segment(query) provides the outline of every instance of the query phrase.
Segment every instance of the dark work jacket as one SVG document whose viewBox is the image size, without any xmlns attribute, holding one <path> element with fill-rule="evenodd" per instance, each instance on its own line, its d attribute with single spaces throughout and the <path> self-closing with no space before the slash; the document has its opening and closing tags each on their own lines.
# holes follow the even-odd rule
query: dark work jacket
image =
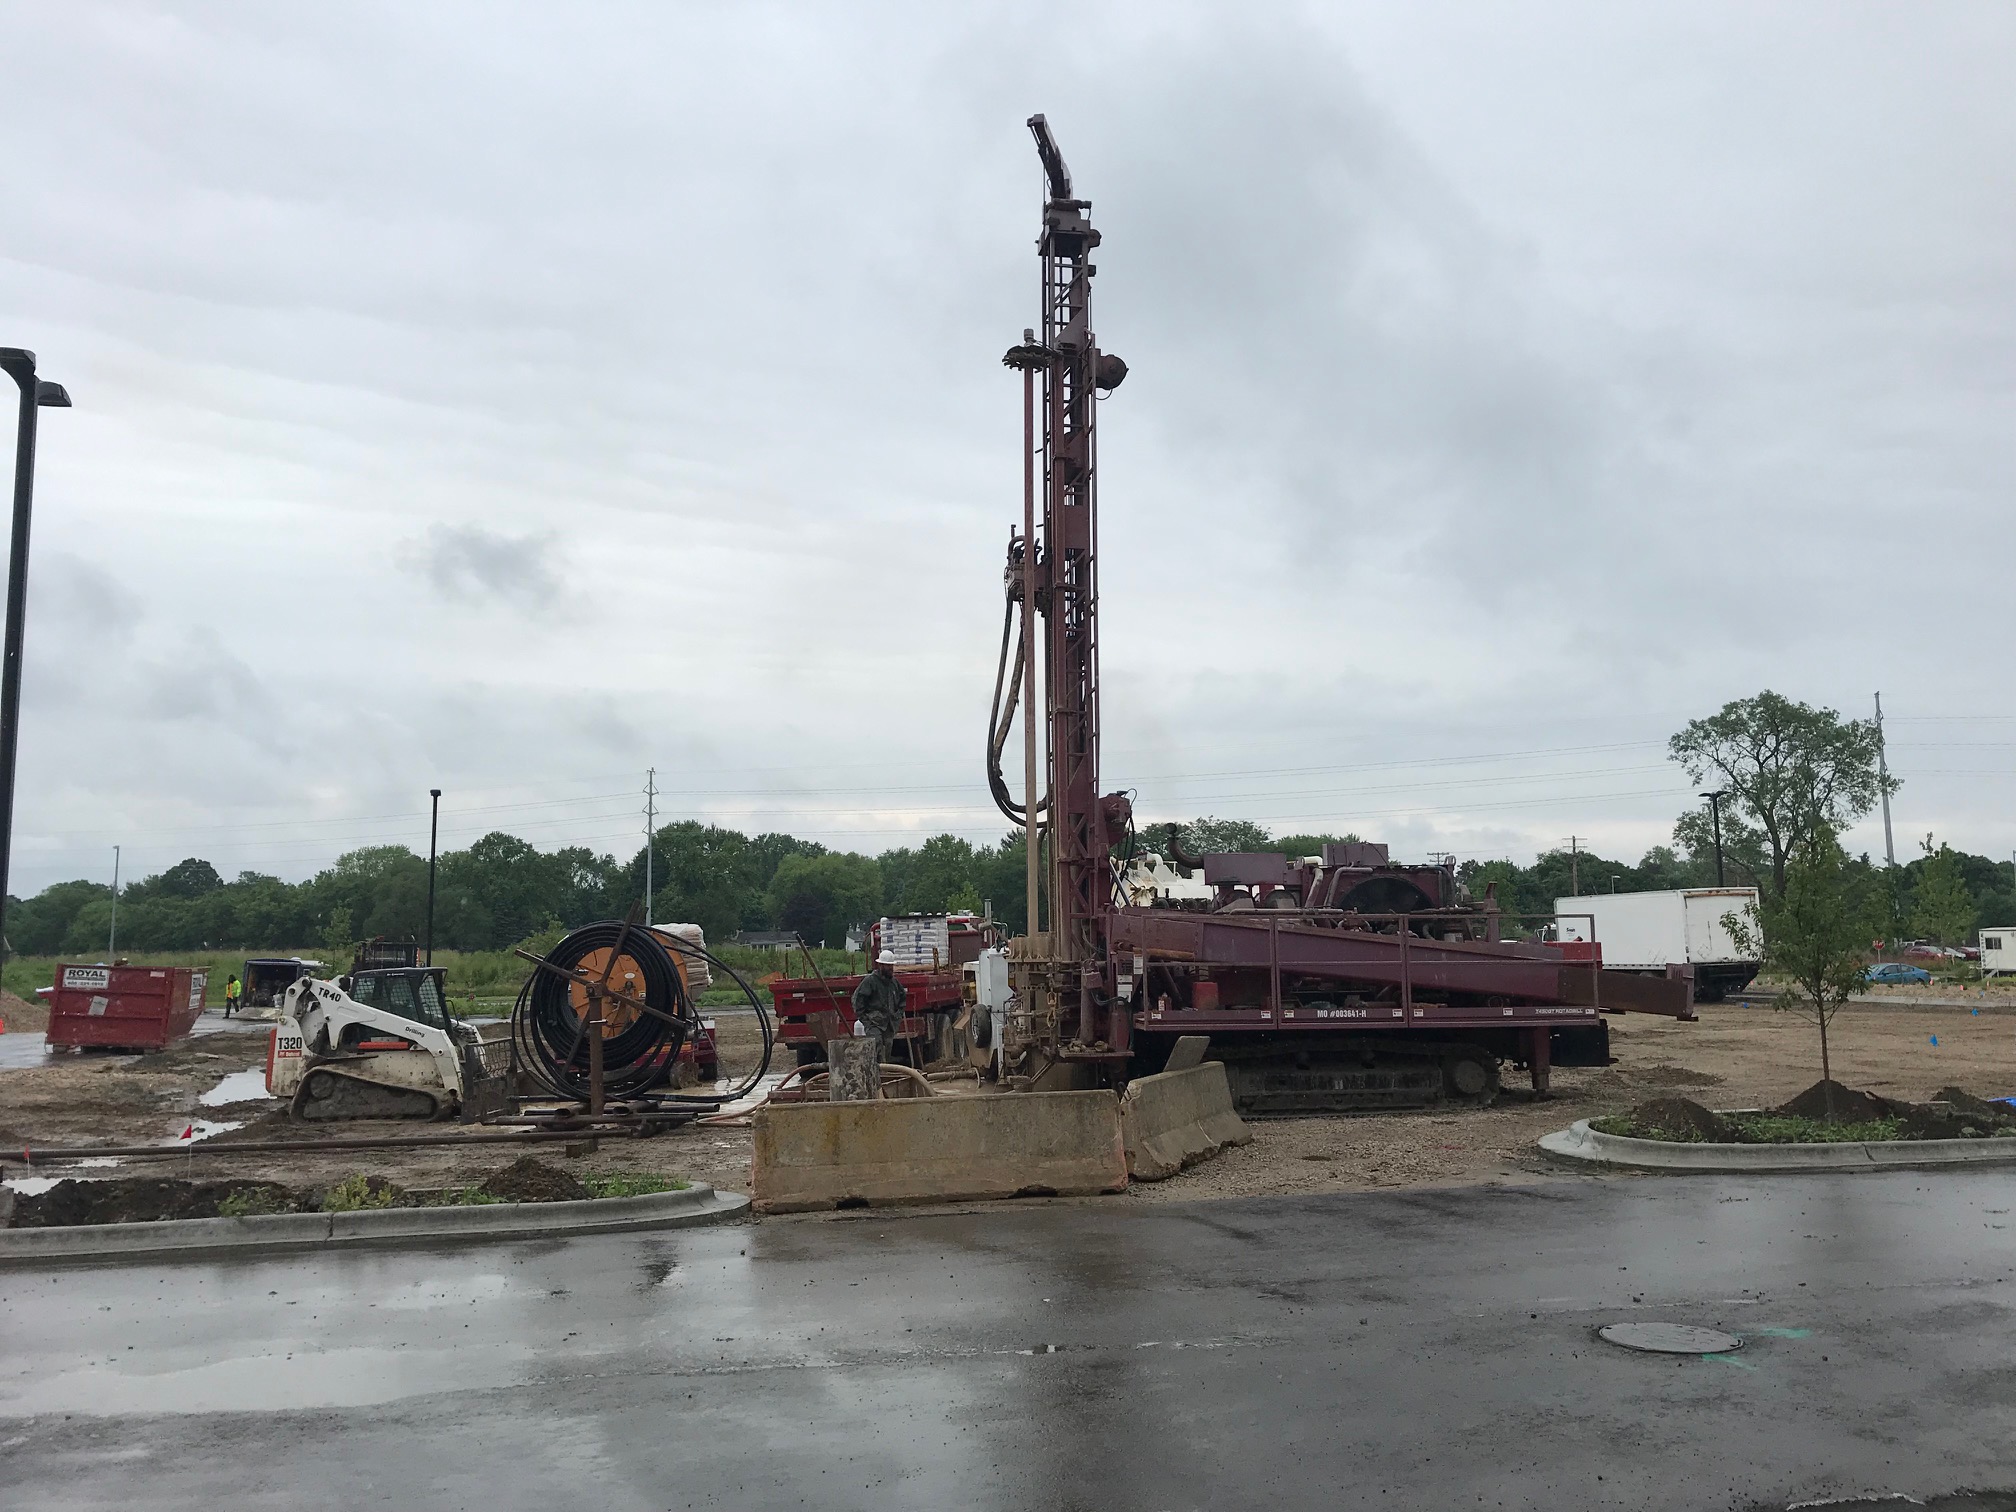
<svg viewBox="0 0 2016 1512">
<path fill-rule="evenodd" d="M 856 1017 L 873 1023 L 891 1025 L 899 1024 L 908 998 L 905 987 L 899 976 L 884 978 L 879 971 L 871 970 L 854 991 L 852 1005 Z"/>
</svg>

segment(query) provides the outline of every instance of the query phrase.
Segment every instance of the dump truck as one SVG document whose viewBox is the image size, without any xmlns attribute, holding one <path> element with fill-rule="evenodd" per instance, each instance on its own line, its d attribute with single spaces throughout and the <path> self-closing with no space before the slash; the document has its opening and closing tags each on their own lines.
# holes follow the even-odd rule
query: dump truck
<svg viewBox="0 0 2016 1512">
<path fill-rule="evenodd" d="M 896 974 L 906 990 L 905 1016 L 895 1039 L 895 1053 L 915 1068 L 958 1058 L 967 1052 L 961 1021 L 968 1005 L 967 967 L 1001 939 L 1000 927 L 981 915 L 957 913 L 884 916 L 869 928 L 867 942 L 871 963 L 885 949 L 897 957 Z M 775 978 L 770 984 L 780 1043 L 789 1048 L 800 1066 L 824 1062 L 826 1040 L 851 1035 L 853 1028 L 852 994 L 864 977 L 858 974 Z"/>
</svg>

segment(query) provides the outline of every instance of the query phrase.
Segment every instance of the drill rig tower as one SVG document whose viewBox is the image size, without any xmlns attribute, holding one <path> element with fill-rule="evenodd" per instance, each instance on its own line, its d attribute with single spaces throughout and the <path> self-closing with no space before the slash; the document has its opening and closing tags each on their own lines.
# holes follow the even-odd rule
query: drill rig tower
<svg viewBox="0 0 2016 1512">
<path fill-rule="evenodd" d="M 1000 807 L 1030 835 L 1029 932 L 1011 969 L 1031 1042 L 1051 1059 L 1126 1062 L 1128 1021 L 1107 1002 L 1104 923 L 1112 902 L 1111 852 L 1129 822 L 1126 798 L 1099 796 L 1099 685 L 1097 619 L 1097 394 L 1117 387 L 1127 373 L 1124 361 L 1100 352 L 1091 319 L 1092 254 L 1100 242 L 1043 115 L 1028 119 L 1044 170 L 1046 191 L 1039 242 L 1042 324 L 1003 358 L 1023 373 L 1025 390 L 1025 504 L 1023 533 L 1009 545 L 1010 616 L 1020 609 L 1021 633 L 1005 713 L 998 683 L 989 772 Z M 999 757 L 1018 695 L 1025 704 L 1025 794 L 1014 804 L 999 776 Z M 1035 751 L 1037 647 L 1043 668 L 1046 750 Z M 1044 772 L 1046 798 L 1034 794 L 1039 767 Z M 1048 905 L 1045 927 L 1039 928 L 1039 891 Z M 1047 851 L 1047 878 L 1037 881 Z"/>
<path fill-rule="evenodd" d="M 1608 1064 L 1607 1015 L 1633 1011 L 1692 1018 L 1691 984 L 1604 969 L 1594 952 L 1574 956 L 1537 938 L 1506 939 L 1497 899 L 1471 900 L 1450 862 L 1421 868 L 1392 863 L 1384 845 L 1355 841 L 1327 844 L 1321 857 L 1232 852 L 1187 859 L 1170 838 L 1171 860 L 1210 887 L 1208 899 L 1138 901 L 1116 889 L 1115 852 L 1134 837 L 1130 798 L 1100 791 L 1097 402 L 1125 379 L 1126 363 L 1100 351 L 1091 320 L 1092 253 L 1101 244 L 1043 116 L 1029 118 L 1046 179 L 1039 250 L 1042 322 L 1003 358 L 1024 376 L 1024 512 L 1021 530 L 1010 537 L 1001 667 L 989 729 L 989 783 L 1001 811 L 1030 835 L 1029 933 L 1011 945 L 1008 978 L 1014 1002 L 1001 1026 L 1002 1063 L 1034 1081 L 1062 1065 L 1073 1082 L 1118 1082 L 1159 1069 L 1180 1037 L 1206 1035 L 1244 1109 L 1296 1113 L 1490 1100 L 1504 1063 L 1526 1068 L 1542 1092 L 1553 1064 Z M 1024 705 L 1024 791 L 1018 803 L 1002 777 L 1001 760 L 1018 700 Z"/>
</svg>

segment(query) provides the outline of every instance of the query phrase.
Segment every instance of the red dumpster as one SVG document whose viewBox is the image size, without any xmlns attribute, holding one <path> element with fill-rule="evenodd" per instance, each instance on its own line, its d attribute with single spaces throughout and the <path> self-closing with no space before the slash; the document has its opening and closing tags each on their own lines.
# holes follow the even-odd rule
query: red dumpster
<svg viewBox="0 0 2016 1512">
<path fill-rule="evenodd" d="M 59 965 L 48 1000 L 50 1013 L 45 1042 L 50 1046 L 161 1049 L 187 1035 L 206 1004 L 207 972 L 175 967 Z"/>
</svg>

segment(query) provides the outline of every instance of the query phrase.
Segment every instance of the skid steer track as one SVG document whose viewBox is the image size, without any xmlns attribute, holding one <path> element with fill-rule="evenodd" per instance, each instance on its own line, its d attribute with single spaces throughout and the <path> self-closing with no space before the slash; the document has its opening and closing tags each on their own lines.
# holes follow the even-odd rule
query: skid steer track
<svg viewBox="0 0 2016 1512">
<path fill-rule="evenodd" d="M 442 1113 L 441 1099 L 434 1093 L 418 1088 L 387 1085 L 325 1064 L 308 1070 L 290 1105 L 290 1117 L 308 1122 L 356 1119 L 434 1119 Z"/>
</svg>

